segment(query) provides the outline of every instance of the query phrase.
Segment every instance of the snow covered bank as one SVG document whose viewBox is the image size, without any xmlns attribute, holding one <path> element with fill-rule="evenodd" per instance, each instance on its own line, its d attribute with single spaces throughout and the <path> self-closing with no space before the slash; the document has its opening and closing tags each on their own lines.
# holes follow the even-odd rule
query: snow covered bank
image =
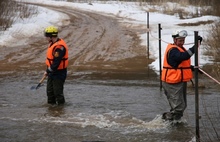
<svg viewBox="0 0 220 142">
<path fill-rule="evenodd" d="M 150 66 L 157 71 L 159 70 L 159 66 L 158 39 L 158 24 L 160 23 L 162 27 L 162 60 L 163 58 L 163 54 L 166 47 L 167 43 L 172 42 L 171 34 L 173 30 L 178 29 L 184 29 L 188 31 L 189 35 L 186 39 L 186 43 L 193 43 L 194 37 L 194 30 L 199 31 L 199 35 L 206 37 L 209 31 L 209 27 L 207 25 L 191 26 L 178 26 L 178 24 L 187 23 L 195 23 L 200 21 L 204 21 L 211 20 L 215 21 L 218 17 L 210 16 L 206 16 L 190 19 L 185 19 L 181 20 L 175 15 L 171 16 L 155 12 L 150 12 L 150 45 L 149 49 L 150 53 L 150 58 L 156 59 Z M 33 16 L 29 19 L 25 19 L 17 21 L 6 31 L 1 35 L 0 42 L 0 46 L 7 46 L 15 44 L 18 45 L 22 45 L 27 44 L 29 37 L 42 36 L 44 28 L 50 25 L 54 25 L 59 27 L 69 23 L 64 21 L 69 21 L 69 17 L 65 14 L 44 8 L 40 7 L 38 9 L 38 14 Z M 146 6 L 140 6 L 136 3 L 126 2 L 107 2 L 103 3 L 99 2 L 90 4 L 86 3 L 75 3 L 62 1 L 44 0 L 23 0 L 23 2 L 27 2 L 35 4 L 51 5 L 56 6 L 64 6 L 75 9 L 80 9 L 88 11 L 97 12 L 101 14 L 105 14 L 109 16 L 114 16 L 119 18 L 122 20 L 119 22 L 128 22 L 134 24 L 146 25 L 147 16 L 146 12 L 151 8 L 150 5 Z M 201 45 L 200 50 L 201 54 L 200 59 L 200 63 L 201 65 L 205 64 L 209 62 L 208 56 L 203 55 L 204 49 L 203 45 Z M 142 44 L 146 46 L 146 34 L 142 34 L 144 35 L 140 35 L 143 41 Z M 190 11 L 196 10 L 190 5 L 187 10 Z M 193 44 L 187 45 L 186 44 L 186 48 L 193 46 Z M 192 58 L 192 64 L 194 59 Z M 171 5 L 170 3 L 167 5 Z M 146 52 L 147 55 L 147 49 Z"/>
</svg>

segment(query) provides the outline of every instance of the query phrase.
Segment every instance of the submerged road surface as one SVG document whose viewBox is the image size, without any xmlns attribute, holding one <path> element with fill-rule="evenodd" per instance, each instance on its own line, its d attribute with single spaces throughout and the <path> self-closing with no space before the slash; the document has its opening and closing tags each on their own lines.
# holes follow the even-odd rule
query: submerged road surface
<svg viewBox="0 0 220 142">
<path fill-rule="evenodd" d="M 61 28 L 60 36 L 66 40 L 70 50 L 70 64 L 64 91 L 67 103 L 63 106 L 51 106 L 46 104 L 46 85 L 42 86 L 37 90 L 30 90 L 31 86 L 36 85 L 42 76 L 45 69 L 44 61 L 47 44 L 43 36 L 38 38 L 30 37 L 28 45 L 16 47 L 0 47 L 0 54 L 1 58 L 0 89 L 0 142 L 28 142 L 32 141 L 39 142 L 70 142 L 93 141 L 118 142 L 186 142 L 195 141 L 195 113 L 194 88 L 188 88 L 188 106 L 181 123 L 178 125 L 173 125 L 168 122 L 164 122 L 161 118 L 162 113 L 169 110 L 169 106 L 163 93 L 159 87 L 159 78 L 154 71 L 147 67 L 151 61 L 147 59 L 146 48 L 140 45 L 140 40 L 137 34 L 143 31 L 143 26 L 134 25 L 127 23 L 122 23 L 122 18 L 109 16 L 83 11 L 76 9 L 45 6 L 46 7 L 69 15 L 71 19 L 63 22 L 69 23 Z M 220 108 L 219 104 L 220 100 L 219 91 L 217 87 L 207 83 L 207 88 L 200 90 L 200 125 L 201 141 L 207 142 L 210 141 L 216 142 L 220 140 Z"/>
</svg>

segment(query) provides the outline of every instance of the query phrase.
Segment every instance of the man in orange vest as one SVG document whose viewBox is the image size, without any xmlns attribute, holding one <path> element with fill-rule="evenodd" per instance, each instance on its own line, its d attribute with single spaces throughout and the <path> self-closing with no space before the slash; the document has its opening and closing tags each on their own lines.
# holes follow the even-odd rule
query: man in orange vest
<svg viewBox="0 0 220 142">
<path fill-rule="evenodd" d="M 192 68 L 190 60 L 190 58 L 194 53 L 194 46 L 186 50 L 183 46 L 185 42 L 185 39 L 187 35 L 187 31 L 183 30 L 176 30 L 172 35 L 174 43 L 172 44 L 168 44 L 164 55 L 164 59 L 162 73 L 161 79 L 162 81 L 162 85 L 170 106 L 171 107 L 170 112 L 166 112 L 162 115 L 162 119 L 169 120 L 180 120 L 183 115 L 183 113 L 187 106 L 186 95 L 187 86 L 187 82 L 191 80 L 193 76 L 192 72 Z M 200 42 L 202 41 L 202 37 L 199 37 Z"/>
<path fill-rule="evenodd" d="M 58 37 L 58 30 L 57 28 L 53 26 L 50 26 L 45 29 L 45 36 L 49 43 L 46 56 L 46 62 L 47 68 L 44 74 L 46 76 L 48 76 L 47 83 L 47 90 L 48 104 L 52 104 L 52 105 L 56 104 L 61 105 L 65 103 L 65 99 L 63 91 L 64 87 L 64 83 L 66 79 L 67 74 L 68 58 L 68 48 L 64 40 L 59 38 Z"/>
</svg>

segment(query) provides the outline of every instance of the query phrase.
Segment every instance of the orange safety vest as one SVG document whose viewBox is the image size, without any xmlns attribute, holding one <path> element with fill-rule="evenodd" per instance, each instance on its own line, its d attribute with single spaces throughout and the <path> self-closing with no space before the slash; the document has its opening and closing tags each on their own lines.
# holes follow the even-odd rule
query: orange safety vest
<svg viewBox="0 0 220 142">
<path fill-rule="evenodd" d="M 60 63 L 59 68 L 58 66 L 58 70 L 67 68 L 68 64 L 68 48 L 64 40 L 62 39 L 60 39 L 60 40 L 50 46 L 50 44 L 48 47 L 46 57 L 47 55 L 46 64 L 49 68 L 53 63 L 55 50 L 58 48 L 60 48 L 64 47 L 66 50 L 66 52 Z"/>
<path fill-rule="evenodd" d="M 174 68 L 168 64 L 168 55 L 171 48 L 176 48 L 181 52 L 185 52 L 184 49 L 181 48 L 172 44 L 168 44 L 167 48 L 165 52 L 163 66 L 161 80 L 168 83 L 173 83 L 186 82 L 191 80 L 193 76 L 192 73 L 191 67 L 191 63 L 190 59 L 182 61 L 178 66 L 177 68 Z"/>
</svg>

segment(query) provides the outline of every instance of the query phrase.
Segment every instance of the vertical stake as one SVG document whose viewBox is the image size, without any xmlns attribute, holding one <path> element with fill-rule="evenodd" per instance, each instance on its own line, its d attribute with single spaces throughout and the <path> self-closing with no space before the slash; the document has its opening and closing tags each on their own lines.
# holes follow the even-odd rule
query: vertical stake
<svg viewBox="0 0 220 142">
<path fill-rule="evenodd" d="M 196 123 L 196 142 L 200 142 L 200 138 L 199 125 L 199 100 L 198 85 L 198 69 L 199 71 L 198 65 L 199 67 L 198 62 L 198 31 L 194 31 L 194 35 L 195 51 L 195 71 L 194 69 L 195 73 L 195 115 L 196 121 L 195 119 Z"/>
<path fill-rule="evenodd" d="M 149 12 L 147 12 L 147 30 L 148 28 L 147 37 L 147 42 L 148 50 L 147 52 L 148 56 L 148 60 L 149 58 Z"/>
<path fill-rule="evenodd" d="M 162 90 L 162 86 L 161 75 L 162 70 L 161 69 L 161 33 L 162 27 L 161 29 L 161 24 L 158 25 L 159 37 L 159 67 L 160 81 L 160 90 Z"/>
</svg>

